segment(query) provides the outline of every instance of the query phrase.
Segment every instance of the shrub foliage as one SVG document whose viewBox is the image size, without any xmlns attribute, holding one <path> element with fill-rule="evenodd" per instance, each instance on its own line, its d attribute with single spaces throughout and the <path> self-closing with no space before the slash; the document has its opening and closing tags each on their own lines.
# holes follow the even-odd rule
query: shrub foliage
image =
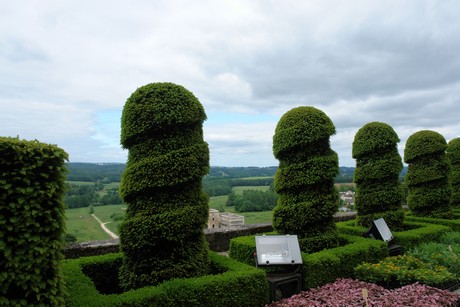
<svg viewBox="0 0 460 307">
<path fill-rule="evenodd" d="M 278 170 L 275 176 L 274 186 L 279 198 L 273 213 L 273 227 L 279 234 L 297 234 L 302 250 L 311 252 L 337 246 L 338 238 L 333 216 L 338 210 L 338 194 L 334 188 L 334 178 L 338 173 L 338 156 L 330 147 L 329 137 L 335 133 L 335 127 L 327 115 L 320 110 L 309 106 L 303 106 L 292 109 L 283 115 L 277 125 L 273 139 L 273 148 L 274 156 L 280 161 Z"/>
<path fill-rule="evenodd" d="M 404 213 L 401 205 L 402 199 L 402 190 L 399 181 L 399 175 L 403 167 L 402 160 L 398 152 L 397 145 L 399 138 L 391 126 L 380 122 L 372 122 L 365 125 L 356 133 L 353 144 L 352 151 L 353 158 L 356 159 L 356 167 L 354 177 L 356 188 L 355 204 L 357 212 L 357 224 L 366 227 L 370 227 L 373 220 L 383 217 L 390 228 L 401 228 L 403 223 Z"/>
<path fill-rule="evenodd" d="M 148 285 L 154 285 L 169 278 L 199 276 L 207 273 L 208 265 L 208 249 L 203 230 L 207 222 L 208 210 L 208 198 L 202 191 L 202 177 L 209 172 L 209 153 L 208 146 L 203 139 L 202 125 L 207 116 L 201 104 L 193 94 L 181 86 L 170 83 L 152 83 L 139 88 L 129 97 L 123 109 L 122 118 L 121 145 L 129 151 L 127 164 L 120 185 L 120 194 L 128 206 L 126 217 L 120 227 L 120 246 L 125 256 L 120 272 L 121 285 L 125 289 L 139 288 Z"/>
<path fill-rule="evenodd" d="M 447 145 L 447 149 L 446 154 L 449 161 L 451 165 L 451 174 L 450 176 L 452 188 L 451 203 L 452 208 L 460 208 L 460 138 L 455 138 L 450 141 Z"/>
<path fill-rule="evenodd" d="M 65 161 L 69 157 L 63 150 L 54 145 L 44 144 L 37 141 L 26 141 L 15 138 L 9 138 L 1 137 L 0 142 L 0 296 L 0 306 L 23 306 L 27 305 L 62 306 L 64 290 L 60 267 L 62 256 L 61 251 L 65 226 L 63 197 L 66 175 Z"/>
<path fill-rule="evenodd" d="M 404 160 L 408 165 L 408 171 L 405 178 L 405 182 L 408 189 L 408 195 L 406 201 L 414 216 L 451 219 L 453 214 L 450 202 L 452 190 L 449 179 L 450 171 L 450 164 L 446 156 L 446 150 L 447 146 L 445 138 L 437 132 L 426 130 L 422 130 L 411 135 L 407 140 L 404 155 Z"/>
<path fill-rule="evenodd" d="M 455 275 L 447 270 L 445 267 L 437 265 L 431 265 L 416 258 L 410 255 L 397 255 L 399 256 L 389 257 L 375 264 L 365 263 L 358 265 L 355 269 L 357 279 L 368 282 L 371 282 L 389 288 L 405 285 L 417 282 L 428 285 L 441 287 L 442 286 L 456 281 Z"/>
</svg>

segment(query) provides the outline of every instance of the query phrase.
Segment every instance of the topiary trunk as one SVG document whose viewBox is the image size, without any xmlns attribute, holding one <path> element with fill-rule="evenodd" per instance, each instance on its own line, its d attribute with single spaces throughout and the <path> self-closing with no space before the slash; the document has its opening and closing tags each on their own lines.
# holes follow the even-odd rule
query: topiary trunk
<svg viewBox="0 0 460 307">
<path fill-rule="evenodd" d="M 169 83 L 153 83 L 137 89 L 128 99 L 123 109 L 121 141 L 124 148 L 129 149 L 127 165 L 120 184 L 120 192 L 123 199 L 128 205 L 126 217 L 120 228 L 120 247 L 125 256 L 120 272 L 121 285 L 125 290 L 156 284 L 167 279 L 198 276 L 207 274 L 209 265 L 208 260 L 208 249 L 203 230 L 206 226 L 208 214 L 208 198 L 202 191 L 201 179 L 209 170 L 209 153 L 208 146 L 203 139 L 202 125 L 206 117 L 203 107 L 194 95 L 181 86 Z"/>
<path fill-rule="evenodd" d="M 397 147 L 399 140 L 398 136 L 391 126 L 380 122 L 373 122 L 365 125 L 356 133 L 353 144 L 352 153 L 353 158 L 356 159 L 356 167 L 354 175 L 354 181 L 356 184 L 355 204 L 357 212 L 357 224 L 364 227 L 371 227 L 373 220 L 384 218 L 389 228 L 402 229 L 404 218 L 404 212 L 402 208 L 402 191 L 399 176 L 403 166 Z"/>
<path fill-rule="evenodd" d="M 453 216 L 452 208 L 450 203 L 452 190 L 449 180 L 450 170 L 450 164 L 445 154 L 447 146 L 445 138 L 437 132 L 426 130 L 422 130 L 411 135 L 406 142 L 406 147 L 404 153 L 404 159 L 408 166 L 408 171 L 405 178 L 405 182 L 408 189 L 407 204 L 414 216 L 451 219 Z"/>
<path fill-rule="evenodd" d="M 450 141 L 447 145 L 447 152 L 446 150 L 447 157 L 451 165 L 451 171 L 450 180 L 452 188 L 451 203 L 452 208 L 460 208 L 460 138 L 455 138 Z"/>
<path fill-rule="evenodd" d="M 312 107 L 299 107 L 291 110 L 282 116 L 276 128 L 273 143 L 273 151 L 275 156 L 280 162 L 274 183 L 275 190 L 279 196 L 277 205 L 273 212 L 273 227 L 279 234 L 298 234 L 301 249 L 306 252 L 313 252 L 338 245 L 338 237 L 333 216 L 337 212 L 339 203 L 338 194 L 334 187 L 334 178 L 338 173 L 338 155 L 330 148 L 329 137 L 335 133 L 335 127 L 329 118 L 322 111 Z"/>
</svg>

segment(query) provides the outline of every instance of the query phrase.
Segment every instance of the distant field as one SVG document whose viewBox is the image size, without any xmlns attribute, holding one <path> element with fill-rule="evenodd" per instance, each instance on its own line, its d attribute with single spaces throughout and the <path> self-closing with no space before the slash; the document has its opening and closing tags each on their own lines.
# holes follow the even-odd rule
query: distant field
<svg viewBox="0 0 460 307">
<path fill-rule="evenodd" d="M 223 196 L 218 196 L 210 198 L 209 207 L 211 208 L 219 210 L 221 206 L 227 212 L 234 213 L 245 216 L 245 224 L 254 224 L 258 223 L 271 222 L 273 214 L 272 211 L 254 212 L 236 212 L 233 206 L 226 206 L 226 202 L 228 197 L 227 195 Z M 254 187 L 249 187 L 252 188 Z"/>
<path fill-rule="evenodd" d="M 239 178 L 242 180 L 253 180 L 266 179 L 270 179 L 274 177 L 272 176 L 256 176 L 258 177 L 254 176 L 256 177 L 249 177 Z"/>
<path fill-rule="evenodd" d="M 67 233 L 72 234 L 76 237 L 78 242 L 84 242 L 89 241 L 110 239 L 109 235 L 105 233 L 95 219 L 89 213 L 89 208 L 66 209 L 67 223 Z M 272 216 L 272 211 L 256 212 L 247 212 L 241 213 L 235 212 L 234 207 L 227 207 L 226 203 L 228 195 L 210 197 L 209 207 L 219 210 L 222 208 L 227 212 L 239 214 L 245 216 L 245 224 L 251 224 L 267 222 L 271 222 Z M 110 222 L 105 226 L 115 234 L 119 234 L 118 227 L 121 221 L 114 221 L 109 217 L 115 213 L 125 213 L 127 205 L 107 205 L 105 206 L 93 206 L 94 214 L 103 222 Z M 270 187 L 267 186 L 239 186 L 232 189 L 237 193 L 241 193 L 245 190 L 250 189 L 265 191 Z M 112 187 L 120 183 L 111 183 Z M 81 184 L 90 184 L 92 183 L 77 182 Z"/>
<path fill-rule="evenodd" d="M 77 239 L 78 242 L 82 242 L 98 240 L 103 240 L 110 239 L 109 235 L 105 233 L 97 222 L 89 213 L 89 208 L 85 207 L 86 208 L 67 209 L 66 212 L 67 221 L 66 223 L 67 233 L 74 235 Z"/>
<path fill-rule="evenodd" d="M 72 234 L 76 237 L 78 242 L 84 242 L 89 241 L 110 239 L 109 235 L 105 233 L 97 222 L 89 213 L 89 207 L 84 207 L 86 208 L 66 209 L 67 225 L 67 233 Z M 126 205 L 109 205 L 105 206 L 98 206 L 94 207 L 94 214 L 103 222 L 111 222 L 105 225 L 113 232 L 118 234 L 118 226 L 121 221 L 112 221 L 110 217 L 113 213 L 124 213 L 126 209 Z"/>
<path fill-rule="evenodd" d="M 78 181 L 65 181 L 70 184 L 81 185 L 93 185 L 96 183 L 94 182 Z"/>
<path fill-rule="evenodd" d="M 244 190 L 252 190 L 267 191 L 269 188 L 269 186 L 234 186 L 233 188 L 232 186 L 232 191 L 238 194 L 242 194 Z"/>
<path fill-rule="evenodd" d="M 120 182 L 112 182 L 108 184 L 106 184 L 104 185 L 104 189 L 108 189 L 109 190 L 114 189 L 118 189 L 118 188 L 120 184 Z"/>
</svg>

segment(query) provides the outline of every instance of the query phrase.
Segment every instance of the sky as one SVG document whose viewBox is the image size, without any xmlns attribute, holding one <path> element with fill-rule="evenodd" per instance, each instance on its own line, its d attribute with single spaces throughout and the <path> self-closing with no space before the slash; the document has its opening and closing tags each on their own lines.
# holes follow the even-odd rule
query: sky
<svg viewBox="0 0 460 307">
<path fill-rule="evenodd" d="M 389 124 L 399 136 L 398 148 L 402 157 L 407 137 L 420 130 L 433 130 L 443 135 L 447 141 L 460 136 L 460 2 L 455 0 L 432 1 L 314 0 L 227 0 L 180 1 L 135 0 L 131 1 L 111 0 L 17 0 L 0 2 L 0 135 L 55 144 L 69 153 L 69 162 L 126 163 L 127 153 L 120 145 L 120 119 L 125 101 L 138 87 L 155 82 L 171 82 L 184 86 L 196 96 L 205 108 L 207 119 L 204 124 L 204 139 L 209 144 L 212 166 L 277 166 L 279 162 L 273 157 L 272 144 L 275 127 L 283 114 L 297 106 L 312 106 L 321 110 L 333 121 L 337 132 L 330 139 L 332 149 L 339 153 L 339 166 L 355 166 L 356 162 L 352 157 L 352 144 L 356 132 L 367 123 L 377 121 Z"/>
</svg>

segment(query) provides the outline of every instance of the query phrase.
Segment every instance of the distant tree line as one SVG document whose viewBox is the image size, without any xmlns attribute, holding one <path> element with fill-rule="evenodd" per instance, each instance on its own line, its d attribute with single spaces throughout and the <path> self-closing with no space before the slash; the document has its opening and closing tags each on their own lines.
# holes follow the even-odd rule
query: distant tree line
<svg viewBox="0 0 460 307">
<path fill-rule="evenodd" d="M 277 200 L 277 196 L 273 189 L 270 189 L 266 191 L 252 190 L 245 190 L 242 194 L 238 194 L 234 192 L 230 192 L 226 205 L 229 206 L 234 206 L 236 212 L 250 212 L 269 211 L 273 209 L 276 205 Z"/>
<path fill-rule="evenodd" d="M 254 185 L 252 186 L 262 185 L 258 181 L 257 177 L 274 177 L 278 168 L 277 166 L 265 167 L 229 167 L 211 166 L 209 174 L 203 178 L 203 182 L 206 189 L 206 185 L 214 186 L 225 185 L 228 189 L 229 184 L 223 182 L 230 180 L 230 187 L 237 185 L 239 178 L 246 178 L 242 185 Z M 126 167 L 126 163 L 106 163 L 102 164 L 94 163 L 73 163 L 67 163 L 67 167 L 69 171 L 67 178 L 68 181 L 79 181 L 108 183 L 113 182 L 120 182 L 122 173 Z M 339 167 L 339 173 L 335 178 L 335 183 L 348 183 L 353 181 L 353 174 L 356 167 Z M 403 178 L 408 169 L 406 167 L 401 173 L 400 178 Z M 217 179 L 219 183 L 212 182 Z M 247 184 L 250 179 L 252 184 Z"/>
<path fill-rule="evenodd" d="M 64 202 L 67 206 L 67 208 L 75 208 L 88 207 L 92 205 L 97 206 L 113 204 L 122 204 L 122 200 L 119 195 L 117 190 L 115 189 L 106 190 L 105 193 L 100 193 L 104 190 L 104 186 L 102 183 L 86 184 L 84 185 L 72 184 L 66 183 L 66 192 L 64 196 Z"/>
<path fill-rule="evenodd" d="M 116 182 L 120 182 L 122 174 L 127 165 L 120 163 L 110 163 L 106 164 L 90 163 L 67 163 L 67 168 L 69 172 L 67 176 L 67 180 L 70 181 L 101 182 L 105 183 Z"/>
<path fill-rule="evenodd" d="M 218 179 L 207 177 L 203 181 L 203 188 L 204 192 L 210 196 L 229 195 L 232 191 L 232 187 L 239 186 L 270 186 L 273 182 L 273 178 L 248 179 L 241 178 L 237 179 Z"/>
</svg>

